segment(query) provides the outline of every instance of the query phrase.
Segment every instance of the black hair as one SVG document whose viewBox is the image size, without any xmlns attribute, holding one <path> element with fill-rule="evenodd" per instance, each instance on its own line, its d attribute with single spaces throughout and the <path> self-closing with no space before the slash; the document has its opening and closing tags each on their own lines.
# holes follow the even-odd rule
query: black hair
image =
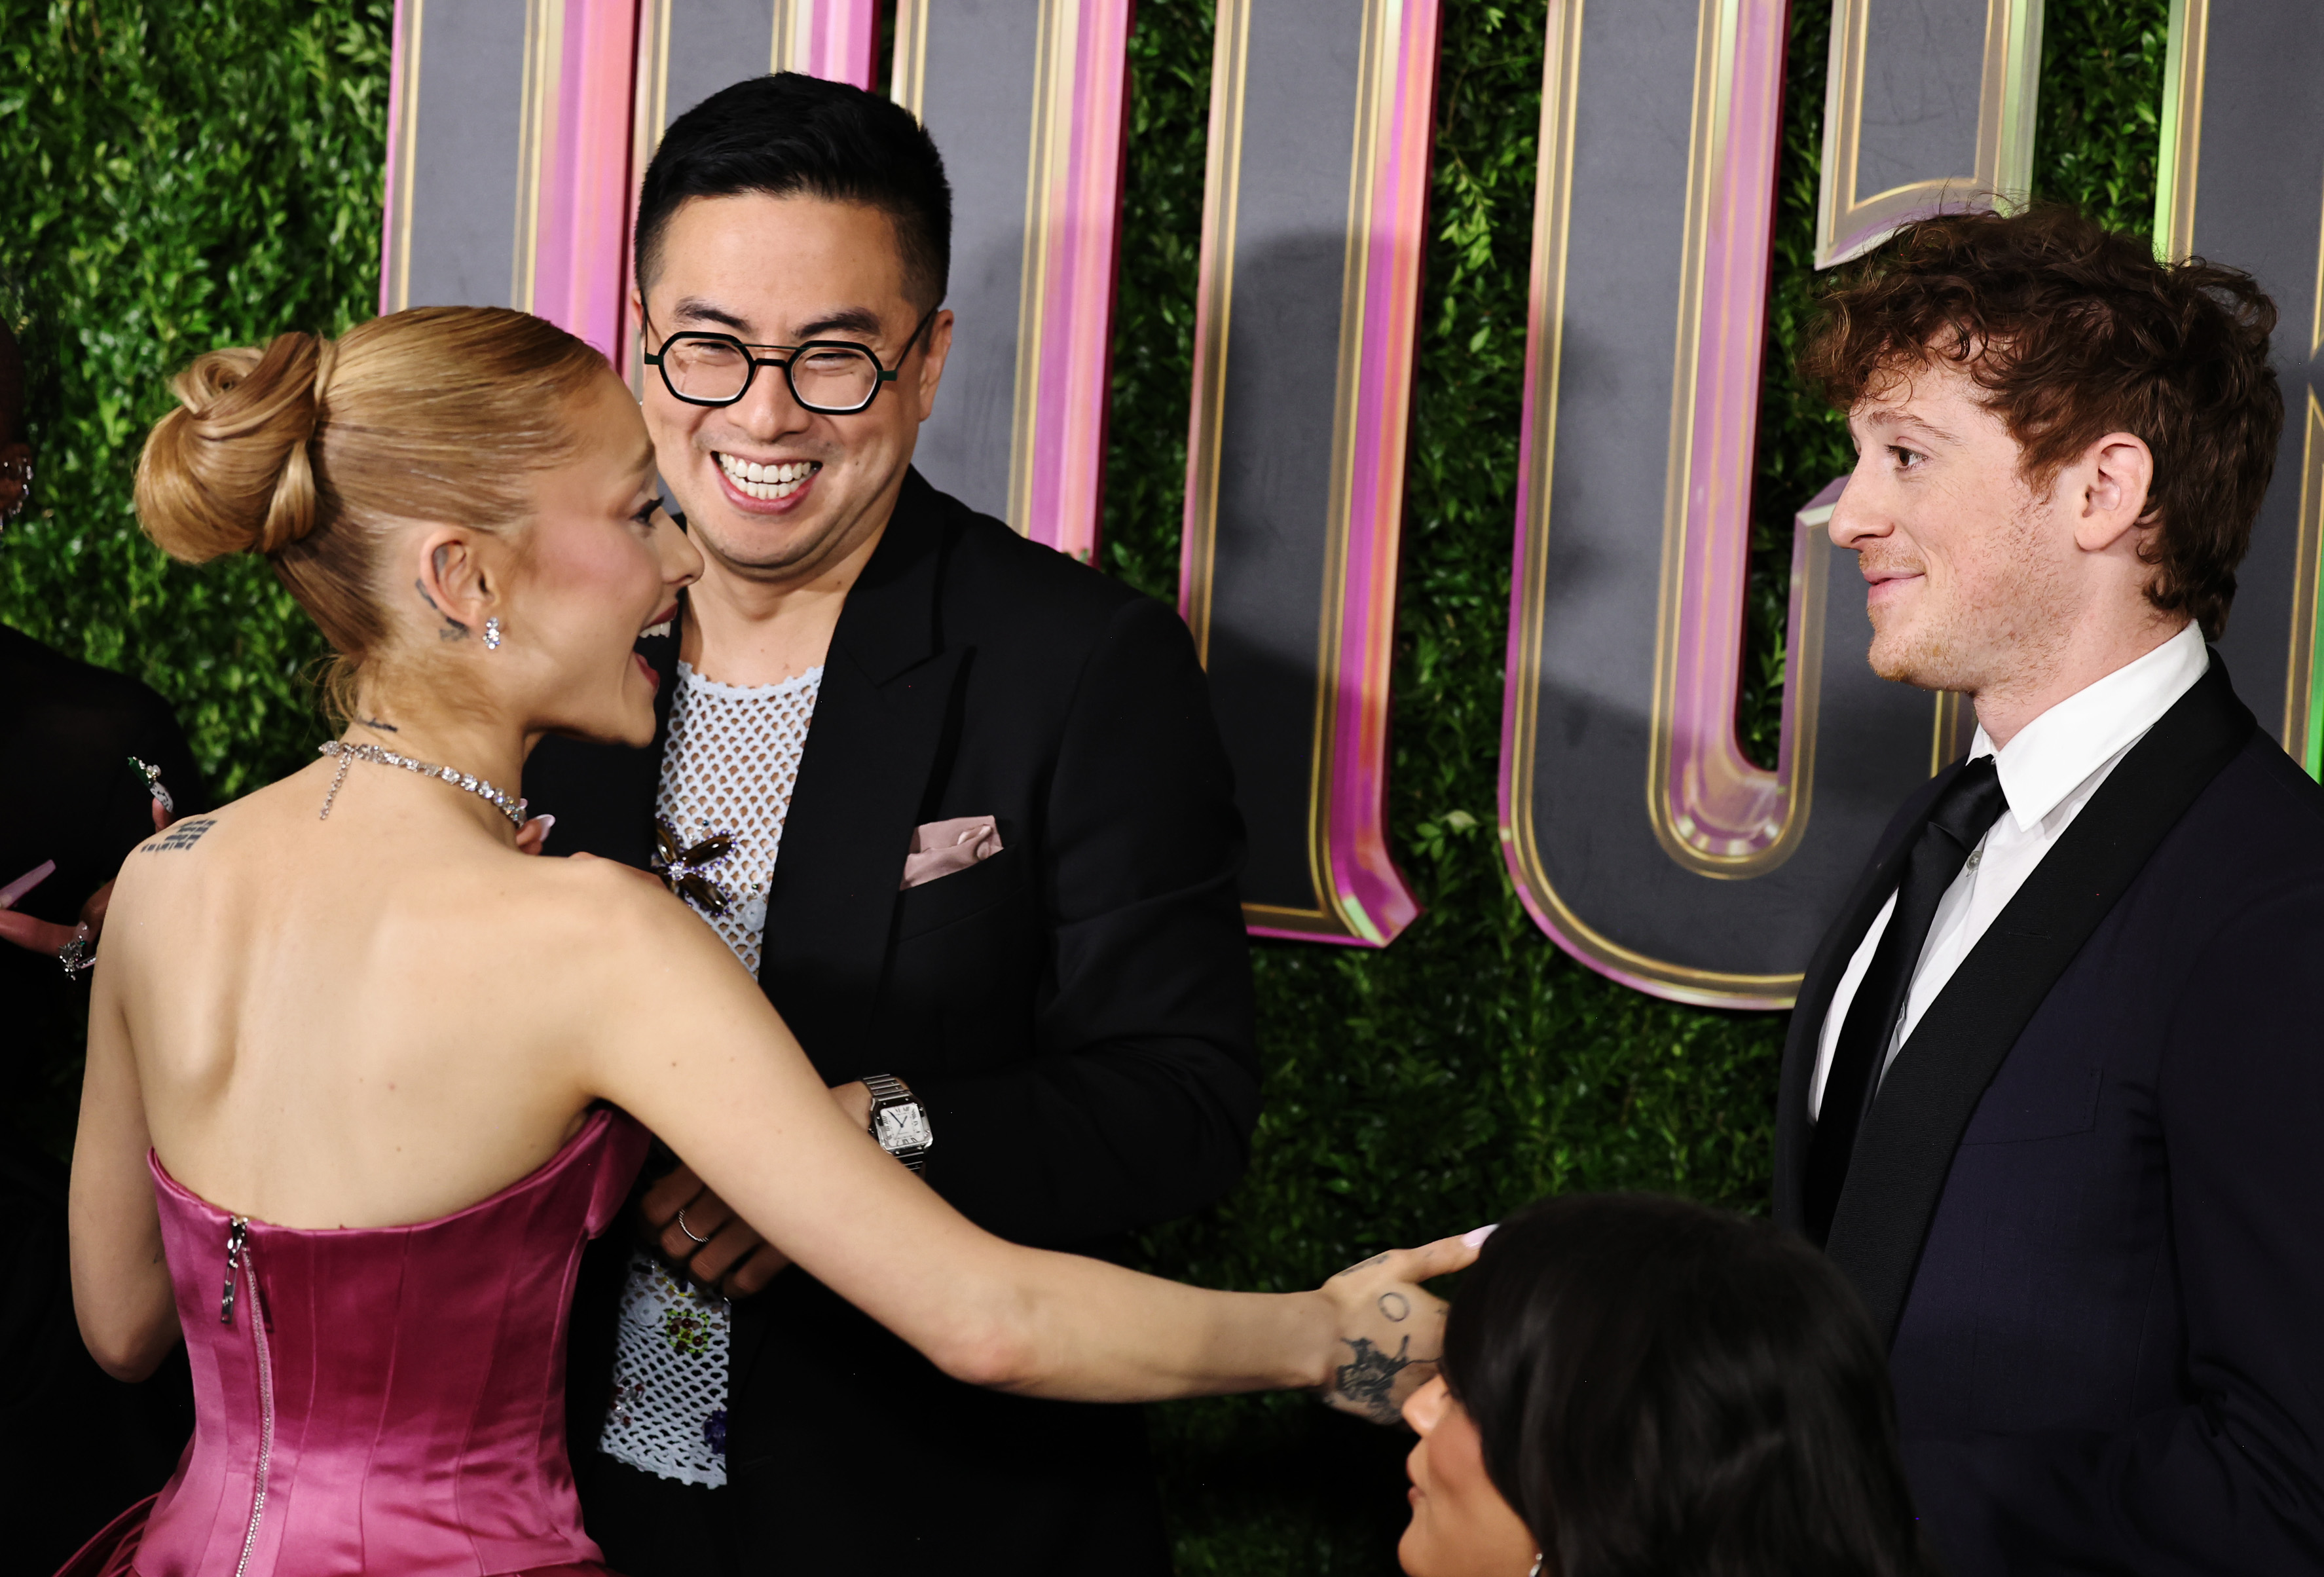
<svg viewBox="0 0 2324 1577">
<path fill-rule="evenodd" d="M 1478 1429 L 1489 1477 L 1538 1540 L 1547 1577 L 1932 1577 L 1934 1570 L 1904 1482 L 1883 1348 L 1853 1291 L 1818 1250 L 1778 1228 L 1668 1197 L 1600 1194 L 1541 1201 L 1504 1222 L 1462 1280 L 1450 1316 L 1443 1374 Z"/>
<path fill-rule="evenodd" d="M 635 272 L 641 289 L 657 272 L 660 243 L 672 214 L 687 198 L 757 193 L 777 198 L 801 195 L 874 207 L 890 218 L 901 259 L 906 293 L 924 310 L 938 305 L 947 290 L 953 199 L 940 154 L 926 130 L 908 111 L 884 97 L 840 83 L 786 71 L 734 83 L 689 109 L 669 126 L 643 179 L 635 231 Z"/>
</svg>

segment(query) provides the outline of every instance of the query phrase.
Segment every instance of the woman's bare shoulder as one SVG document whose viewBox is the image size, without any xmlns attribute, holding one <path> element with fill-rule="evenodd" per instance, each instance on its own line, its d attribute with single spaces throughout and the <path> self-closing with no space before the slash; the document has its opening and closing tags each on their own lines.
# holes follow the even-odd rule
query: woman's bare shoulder
<svg viewBox="0 0 2324 1577">
<path fill-rule="evenodd" d="M 536 1006 L 541 1028 L 567 1040 L 572 1049 L 594 1048 L 586 1059 L 602 1076 L 612 1065 L 601 1060 L 652 1046 L 664 1028 L 705 1014 L 722 1021 L 770 1012 L 754 982 L 715 934 L 653 877 L 612 861 L 553 857 L 528 858 L 511 906 L 515 922 L 506 938 L 521 946 L 527 995 Z"/>
<path fill-rule="evenodd" d="M 523 927 L 534 945 L 587 969 L 606 969 L 625 979 L 641 966 L 660 967 L 667 958 L 732 959 L 722 943 L 656 877 L 617 862 L 577 855 L 524 857 L 510 874 L 508 920 Z"/>
<path fill-rule="evenodd" d="M 117 918 L 125 908 L 134 908 L 146 892 L 166 892 L 175 886 L 203 881 L 223 849 L 237 842 L 250 821 L 263 818 L 263 809 L 254 819 L 250 811 L 251 796 L 216 809 L 173 821 L 130 850 L 116 875 L 109 914 Z"/>
<path fill-rule="evenodd" d="M 198 861 L 161 858 L 172 855 L 210 857 L 254 835 L 264 838 L 267 827 L 286 825 L 305 797 L 302 793 L 312 768 L 263 786 L 212 810 L 174 820 L 135 846 L 123 866 L 124 876 L 150 863 L 159 872 Z"/>
</svg>

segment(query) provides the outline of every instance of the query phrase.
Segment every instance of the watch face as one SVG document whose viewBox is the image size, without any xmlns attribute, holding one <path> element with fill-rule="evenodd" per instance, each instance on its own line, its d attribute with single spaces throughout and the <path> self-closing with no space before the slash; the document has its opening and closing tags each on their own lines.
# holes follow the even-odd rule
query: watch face
<svg viewBox="0 0 2324 1577">
<path fill-rule="evenodd" d="M 891 1153 L 899 1150 L 927 1147 L 931 1143 L 932 1136 L 924 1111 L 916 1102 L 881 1109 L 876 1115 L 878 1142 Z"/>
</svg>

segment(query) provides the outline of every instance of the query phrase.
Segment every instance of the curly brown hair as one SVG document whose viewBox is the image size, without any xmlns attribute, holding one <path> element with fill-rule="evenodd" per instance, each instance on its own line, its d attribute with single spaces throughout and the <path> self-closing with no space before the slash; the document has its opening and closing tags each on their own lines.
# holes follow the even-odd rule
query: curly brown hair
<svg viewBox="0 0 2324 1577">
<path fill-rule="evenodd" d="M 2267 353 L 2278 311 L 2248 273 L 2197 258 L 2164 265 L 2142 238 L 2110 231 L 2070 207 L 2046 204 L 2018 214 L 1953 213 L 1909 225 L 1842 278 L 1822 301 L 1823 315 L 1802 359 L 1802 370 L 1843 411 L 1919 365 L 1950 364 L 1969 374 L 2021 448 L 2021 475 L 2039 489 L 2106 433 L 2126 430 L 2145 441 L 2155 460 L 2140 556 L 2155 569 L 2146 595 L 2158 610 L 2188 614 L 2213 640 L 2223 631 L 2254 521 L 2273 473 L 2283 402 Z"/>
</svg>

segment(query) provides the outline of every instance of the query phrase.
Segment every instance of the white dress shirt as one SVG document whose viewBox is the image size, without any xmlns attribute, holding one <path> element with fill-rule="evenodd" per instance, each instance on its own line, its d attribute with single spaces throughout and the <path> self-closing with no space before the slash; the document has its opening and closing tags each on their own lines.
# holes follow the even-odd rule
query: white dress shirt
<svg viewBox="0 0 2324 1577">
<path fill-rule="evenodd" d="M 2206 672 L 2210 657 L 2199 628 L 2191 622 L 2162 645 L 2056 705 L 2024 726 L 2006 748 L 1997 751 L 1980 725 L 1970 748 L 1969 759 L 1993 754 L 2006 807 L 1941 898 L 1914 973 L 1904 1012 L 1885 1049 L 1884 1073 L 1923 1016 L 1984 934 L 2124 756 Z M 1809 1097 L 1810 1119 L 1818 1116 L 1824 1084 L 1847 1015 L 1896 907 L 1893 892 L 1848 963 L 1821 1027 Z"/>
</svg>

